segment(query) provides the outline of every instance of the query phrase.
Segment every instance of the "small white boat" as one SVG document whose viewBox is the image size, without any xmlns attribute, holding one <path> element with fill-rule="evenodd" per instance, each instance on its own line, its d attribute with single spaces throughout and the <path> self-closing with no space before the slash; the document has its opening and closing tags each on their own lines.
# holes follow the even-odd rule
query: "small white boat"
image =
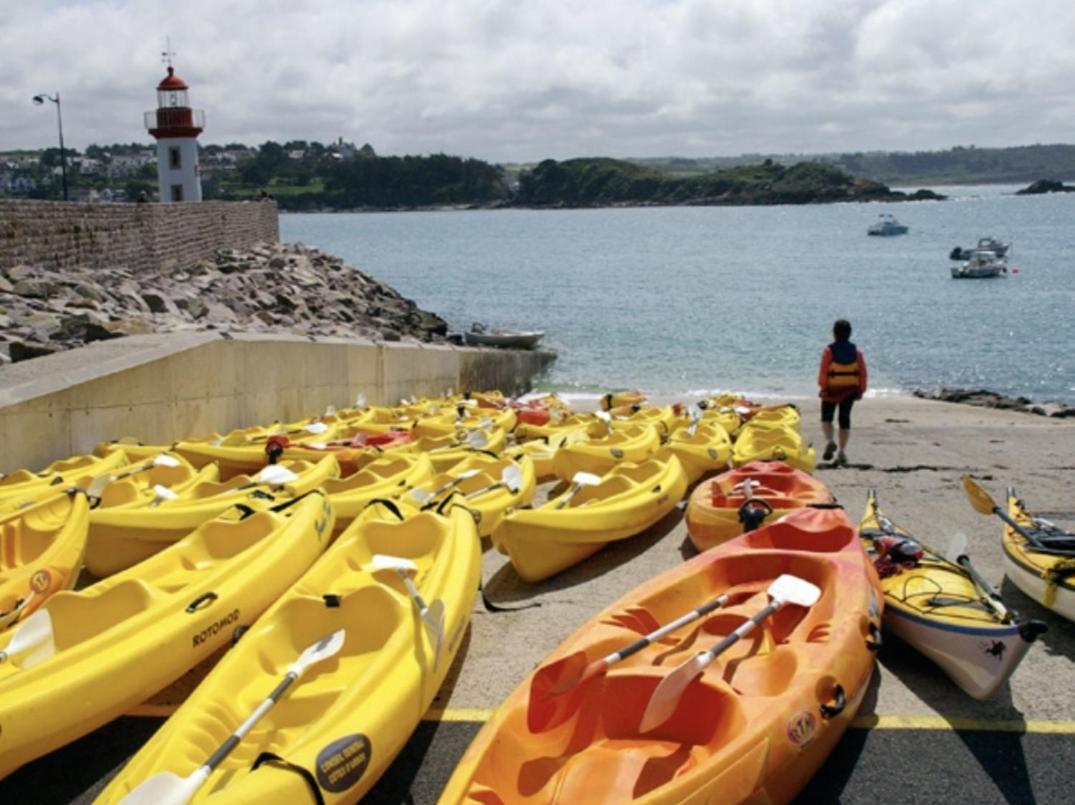
<svg viewBox="0 0 1075 805">
<path fill-rule="evenodd" d="M 909 227 L 900 223 L 890 214 L 880 214 L 878 222 L 870 226 L 867 231 L 868 235 L 875 236 L 888 236 L 904 234 L 909 231 Z"/>
<path fill-rule="evenodd" d="M 481 325 L 474 325 L 470 332 L 465 333 L 465 341 L 467 345 L 476 346 L 488 346 L 504 348 L 531 349 L 535 347 L 544 335 L 544 331 L 510 331 L 497 328 L 488 333 Z"/>
<path fill-rule="evenodd" d="M 1008 272 L 1008 265 L 1006 260 L 992 251 L 975 249 L 971 253 L 970 258 L 959 266 L 952 266 L 951 271 L 952 278 L 988 278 L 1006 276 Z"/>
</svg>

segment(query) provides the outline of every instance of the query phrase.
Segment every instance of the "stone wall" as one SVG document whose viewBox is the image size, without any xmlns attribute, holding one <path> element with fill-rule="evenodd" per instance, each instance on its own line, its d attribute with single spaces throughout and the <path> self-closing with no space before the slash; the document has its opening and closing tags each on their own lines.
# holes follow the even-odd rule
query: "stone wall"
<svg viewBox="0 0 1075 805">
<path fill-rule="evenodd" d="M 243 202 L 208 202 L 184 204 L 100 204 L 0 199 L 0 269 L 22 264 L 57 269 L 76 266 L 95 268 L 126 266 L 133 270 L 184 268 L 211 257 L 220 248 L 246 248 L 258 242 L 277 241 L 279 236 L 277 208 L 273 201 Z"/>
</svg>

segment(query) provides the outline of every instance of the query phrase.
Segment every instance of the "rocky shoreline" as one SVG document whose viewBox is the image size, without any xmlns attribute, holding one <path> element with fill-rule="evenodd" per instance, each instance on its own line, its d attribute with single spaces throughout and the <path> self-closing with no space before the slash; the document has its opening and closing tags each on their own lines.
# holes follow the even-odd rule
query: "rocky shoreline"
<svg viewBox="0 0 1075 805">
<path fill-rule="evenodd" d="M 938 390 L 926 390 L 918 389 L 913 392 L 914 396 L 921 398 L 1004 410 L 1008 410 L 1057 418 L 1075 417 L 1075 406 L 1060 402 L 1052 401 L 1037 403 L 1026 397 L 1012 397 L 983 389 L 962 389 L 942 387 Z"/>
<path fill-rule="evenodd" d="M 26 265 L 0 269 L 0 363 L 15 362 L 80 346 L 89 342 L 136 334 L 193 330 L 280 332 L 315 337 L 365 338 L 376 341 L 444 342 L 448 324 L 436 314 L 423 310 L 389 286 L 335 257 L 303 244 L 262 243 L 246 250 L 224 249 L 186 269 L 137 272 L 122 266 L 105 269 L 78 268 L 55 270 Z"/>
</svg>

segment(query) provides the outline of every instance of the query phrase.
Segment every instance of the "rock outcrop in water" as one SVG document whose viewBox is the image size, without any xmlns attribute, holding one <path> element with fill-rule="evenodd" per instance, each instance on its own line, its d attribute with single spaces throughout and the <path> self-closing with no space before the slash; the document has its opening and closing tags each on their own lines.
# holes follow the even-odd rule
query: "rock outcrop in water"
<svg viewBox="0 0 1075 805">
<path fill-rule="evenodd" d="M 1061 402 L 1051 402 L 1035 403 L 1027 397 L 1011 397 L 983 389 L 959 389 L 943 387 L 935 391 L 915 390 L 914 395 L 921 398 L 1006 410 L 1010 410 L 1058 418 L 1075 417 L 1075 407 Z"/>
<path fill-rule="evenodd" d="M 1051 193 L 1058 192 L 1075 192 L 1075 186 L 1070 185 L 1066 185 L 1059 181 L 1043 179 L 1037 181 L 1026 187 L 1016 192 L 1016 195 L 1030 195 Z"/>
<path fill-rule="evenodd" d="M 0 363 L 28 359 L 95 341 L 133 334 L 187 330 L 282 332 L 309 336 L 357 338 L 390 341 L 443 341 L 448 325 L 439 316 L 421 309 L 387 285 L 331 256 L 309 246 L 265 243 L 246 251 L 220 250 L 213 259 L 200 261 L 188 270 L 135 272 L 127 268 L 54 270 L 22 265 L 0 270 Z"/>
</svg>

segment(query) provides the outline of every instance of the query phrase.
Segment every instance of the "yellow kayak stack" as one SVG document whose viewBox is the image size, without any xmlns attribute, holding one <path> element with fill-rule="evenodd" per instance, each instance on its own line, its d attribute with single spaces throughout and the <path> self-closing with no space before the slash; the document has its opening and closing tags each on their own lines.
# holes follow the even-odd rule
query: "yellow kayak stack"
<svg viewBox="0 0 1075 805">
<path fill-rule="evenodd" d="M 142 702 L 227 644 L 238 627 L 252 624 L 259 614 L 298 578 L 326 546 L 332 530 L 333 513 L 324 496 L 316 492 L 271 511 L 232 510 L 228 516 L 211 521 L 166 550 L 131 569 L 79 591 L 56 593 L 33 615 L 0 636 L 0 775 L 5 776 L 22 764 L 87 733 Z"/>
<path fill-rule="evenodd" d="M 183 777 L 193 773 L 257 706 L 306 646 L 341 629 L 346 633 L 339 654 L 309 671 L 207 779 L 199 794 L 204 801 L 238 803 L 306 803 L 310 794 L 308 779 L 316 780 L 324 803 L 354 802 L 365 794 L 402 748 L 441 685 L 462 642 L 478 585 L 481 551 L 472 517 L 459 507 L 445 516 L 414 512 L 401 521 L 386 507 L 375 504 L 355 521 L 301 579 L 240 640 L 181 707 L 99 796 L 98 803 L 115 803 L 144 781 L 166 771 Z M 440 612 L 440 633 L 433 633 L 400 575 L 407 574 L 428 610 Z M 377 558 L 398 558 L 401 572 Z"/>
</svg>

